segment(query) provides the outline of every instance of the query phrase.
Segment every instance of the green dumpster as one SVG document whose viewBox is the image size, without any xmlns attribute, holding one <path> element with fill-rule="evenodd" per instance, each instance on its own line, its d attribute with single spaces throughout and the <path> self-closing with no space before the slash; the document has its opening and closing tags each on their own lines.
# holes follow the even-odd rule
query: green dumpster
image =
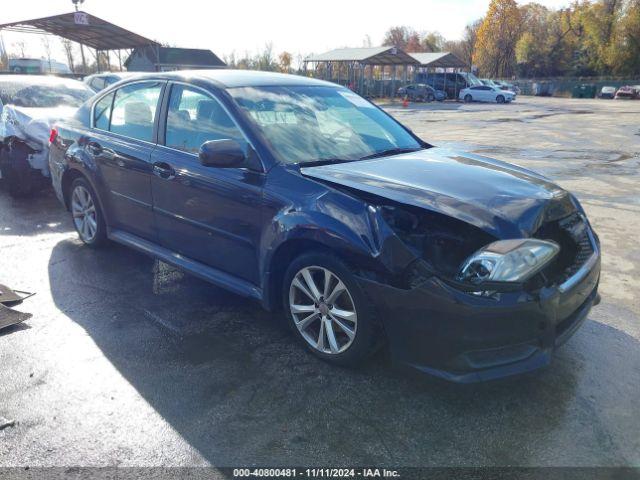
<svg viewBox="0 0 640 480">
<path fill-rule="evenodd" d="M 573 87 L 572 92 L 572 98 L 595 98 L 597 93 L 597 86 L 594 84 L 578 84 Z"/>
</svg>

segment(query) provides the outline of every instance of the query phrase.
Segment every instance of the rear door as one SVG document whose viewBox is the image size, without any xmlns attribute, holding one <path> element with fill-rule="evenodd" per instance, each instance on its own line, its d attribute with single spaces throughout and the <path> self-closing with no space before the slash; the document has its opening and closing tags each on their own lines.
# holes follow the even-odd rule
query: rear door
<svg viewBox="0 0 640 480">
<path fill-rule="evenodd" d="M 94 106 L 92 134 L 85 148 L 94 161 L 98 169 L 109 213 L 111 227 L 124 230 L 152 241 L 157 241 L 152 208 L 151 179 L 152 175 L 151 154 L 157 142 L 156 117 L 165 82 L 147 81 L 128 84 L 101 98 Z"/>
</svg>

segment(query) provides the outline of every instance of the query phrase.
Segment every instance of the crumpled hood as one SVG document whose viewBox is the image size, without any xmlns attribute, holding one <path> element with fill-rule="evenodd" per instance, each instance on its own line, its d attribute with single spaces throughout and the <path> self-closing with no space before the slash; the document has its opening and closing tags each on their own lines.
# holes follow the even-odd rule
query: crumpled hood
<svg viewBox="0 0 640 480">
<path fill-rule="evenodd" d="M 580 208 L 572 195 L 539 174 L 507 163 L 479 156 L 441 148 L 432 148 L 411 153 L 354 162 L 301 168 L 302 175 L 369 193 L 401 203 L 423 208 L 450 216 L 478 227 L 498 238 L 511 238 L 530 237 L 543 223 L 564 217 Z"/>
<path fill-rule="evenodd" d="M 42 146 L 46 146 L 48 142 L 51 126 L 56 122 L 60 120 L 72 117 L 77 111 L 76 107 L 63 106 L 51 108 L 34 108 L 20 107 L 12 105 L 7 105 L 2 108 L 2 113 L 0 117 L 0 138 L 11 136 L 16 136 L 25 140 L 30 139 L 39 142 Z"/>
</svg>

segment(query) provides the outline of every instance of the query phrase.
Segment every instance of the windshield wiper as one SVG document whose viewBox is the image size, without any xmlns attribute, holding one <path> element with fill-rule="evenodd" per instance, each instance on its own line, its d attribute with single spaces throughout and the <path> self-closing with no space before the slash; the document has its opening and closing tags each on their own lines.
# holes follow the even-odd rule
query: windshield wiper
<svg viewBox="0 0 640 480">
<path fill-rule="evenodd" d="M 404 147 L 406 148 L 393 148 L 384 150 L 368 155 L 362 157 L 358 160 L 363 160 L 381 157 L 413 152 L 423 149 L 420 147 L 414 148 L 410 148 Z"/>
<path fill-rule="evenodd" d="M 321 159 L 302 162 L 298 162 L 299 165 L 304 166 L 319 166 L 332 164 L 345 163 L 357 160 L 353 159 L 350 160 L 342 158 L 328 158 L 326 159 Z"/>
</svg>

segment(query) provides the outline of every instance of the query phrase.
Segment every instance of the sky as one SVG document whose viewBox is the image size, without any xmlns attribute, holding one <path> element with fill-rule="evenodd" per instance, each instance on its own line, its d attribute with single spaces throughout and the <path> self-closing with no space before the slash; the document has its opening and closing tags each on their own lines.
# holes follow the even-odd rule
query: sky
<svg viewBox="0 0 640 480">
<path fill-rule="evenodd" d="M 274 55 L 286 50 L 296 56 L 323 52 L 334 48 L 363 46 L 368 34 L 373 46 L 381 45 L 386 30 L 392 26 L 405 25 L 420 31 L 439 31 L 446 39 L 459 39 L 462 35 L 465 25 L 484 15 L 490 0 L 365 0 L 297 0 L 179 0 L 170 2 L 161 0 L 86 0 L 81 8 L 85 11 L 147 37 L 174 46 L 189 48 L 207 48 L 222 56 L 235 52 L 236 57 L 260 52 L 268 42 L 272 43 Z M 73 11 L 72 0 L 10 0 L 10 8 L 1 8 L 0 23 L 43 17 Z M 3 32 L 2 36 L 5 47 L 11 53 L 16 41 L 23 40 L 27 43 L 27 56 L 38 57 L 45 55 L 40 36 Z M 552 8 L 567 6 L 570 0 L 537 0 L 537 2 Z M 54 59 L 64 60 L 63 50 L 59 47 L 54 49 Z M 522 4 L 530 0 L 516 0 Z M 53 44 L 57 47 L 59 42 L 54 39 Z"/>
</svg>

